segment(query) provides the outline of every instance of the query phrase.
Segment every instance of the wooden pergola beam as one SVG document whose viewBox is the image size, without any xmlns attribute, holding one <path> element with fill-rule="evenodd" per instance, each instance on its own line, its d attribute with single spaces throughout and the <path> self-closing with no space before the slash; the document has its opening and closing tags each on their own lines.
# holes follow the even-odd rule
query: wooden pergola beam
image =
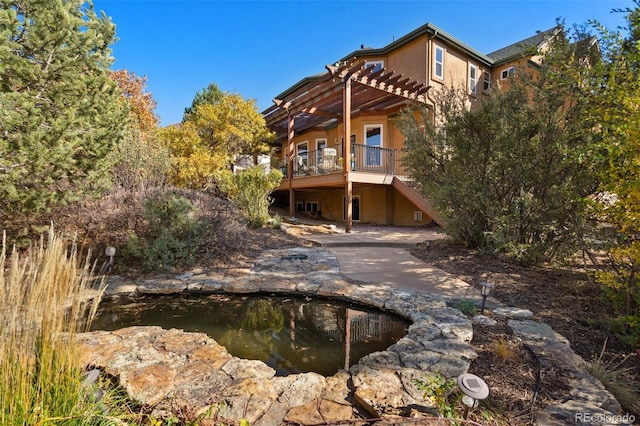
<svg viewBox="0 0 640 426">
<path fill-rule="evenodd" d="M 264 114 L 270 128 L 279 128 L 281 136 L 288 125 L 286 119 L 290 114 L 296 117 L 295 123 L 296 131 L 310 128 L 331 118 L 341 118 L 344 122 L 344 97 L 342 96 L 343 86 L 347 80 L 351 82 L 351 96 L 352 100 L 351 113 L 362 109 L 382 111 L 390 106 L 400 105 L 405 100 L 412 100 L 425 103 L 428 99 L 424 96 L 430 88 L 424 84 L 382 68 L 374 70 L 374 67 L 367 67 L 365 61 L 355 61 L 325 66 L 328 72 L 325 76 L 310 81 L 307 86 L 301 86 L 284 99 L 274 99 L 275 106 Z M 397 98 L 389 100 L 389 96 Z"/>
</svg>

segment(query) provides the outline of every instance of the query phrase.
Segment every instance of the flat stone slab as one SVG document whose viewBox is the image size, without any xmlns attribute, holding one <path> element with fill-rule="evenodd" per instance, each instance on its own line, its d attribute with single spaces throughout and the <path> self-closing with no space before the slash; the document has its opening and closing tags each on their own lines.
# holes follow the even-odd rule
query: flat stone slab
<svg viewBox="0 0 640 426">
<path fill-rule="evenodd" d="M 495 309 L 494 308 L 493 313 L 500 316 L 504 316 L 510 318 L 529 318 L 533 317 L 533 313 L 529 310 L 515 307 L 499 307 Z"/>
<path fill-rule="evenodd" d="M 472 318 L 472 322 L 475 323 L 488 326 L 493 326 L 497 325 L 497 321 L 491 318 L 487 317 L 483 315 L 477 315 Z"/>
<path fill-rule="evenodd" d="M 572 424 L 596 424 L 600 425 L 619 424 L 629 424 L 623 422 L 619 423 L 606 421 L 598 422 L 595 418 L 614 419 L 617 414 L 621 413 L 621 407 L 610 392 L 603 388 L 602 384 L 586 373 L 586 362 L 571 349 L 568 339 L 556 332 L 546 324 L 528 320 L 519 320 L 513 319 L 508 321 L 508 325 L 517 337 L 521 338 L 526 345 L 536 354 L 543 366 L 551 364 L 567 372 L 569 385 L 572 390 L 565 401 L 559 404 L 549 406 L 538 412 L 536 416 L 538 425 L 545 426 L 550 426 Z M 586 414 L 593 414 L 593 422 L 580 422 L 575 420 Z"/>
</svg>

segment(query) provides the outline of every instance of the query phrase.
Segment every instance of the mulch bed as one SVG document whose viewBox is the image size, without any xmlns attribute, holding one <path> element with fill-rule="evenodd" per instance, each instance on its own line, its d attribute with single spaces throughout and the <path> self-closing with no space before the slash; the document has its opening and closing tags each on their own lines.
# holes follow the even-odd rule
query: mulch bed
<svg viewBox="0 0 640 426">
<path fill-rule="evenodd" d="M 411 254 L 477 287 L 480 294 L 479 283 L 485 281 L 496 285 L 491 296 L 505 305 L 532 310 L 536 319 L 546 323 L 569 340 L 573 350 L 587 361 L 595 359 L 605 348 L 605 357 L 613 357 L 628 354 L 630 350 L 604 331 L 611 309 L 602 298 L 601 290 L 584 269 L 578 266 L 562 268 L 538 266 L 524 266 L 479 253 L 454 244 L 447 239 L 419 245 Z M 474 325 L 474 337 L 471 343 L 476 349 L 479 356 L 471 365 L 470 372 L 484 378 L 490 388 L 490 396 L 483 404 L 484 410 L 471 414 L 470 418 L 482 424 L 517 425 L 533 425 L 535 411 L 549 405 L 565 401 L 570 390 L 566 384 L 566 373 L 552 365 L 542 367 L 540 389 L 533 404 L 538 365 L 531 353 L 515 338 L 506 324 L 506 320 L 496 316 L 491 317 L 499 322 L 496 326 Z"/>
</svg>

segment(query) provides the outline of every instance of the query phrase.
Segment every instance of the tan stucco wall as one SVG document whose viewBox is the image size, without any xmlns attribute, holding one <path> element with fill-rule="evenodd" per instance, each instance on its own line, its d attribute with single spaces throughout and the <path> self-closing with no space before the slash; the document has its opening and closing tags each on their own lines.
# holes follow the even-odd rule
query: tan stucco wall
<svg viewBox="0 0 640 426">
<path fill-rule="evenodd" d="M 416 207 L 403 196 L 388 186 L 353 186 L 353 196 L 360 199 L 360 222 L 385 225 L 408 226 L 422 226 L 430 224 L 432 220 L 427 214 L 422 213 L 422 221 L 414 221 L 414 213 L 420 210 Z M 338 188 L 329 190 L 317 191 L 296 191 L 296 202 L 301 202 L 305 205 L 309 202 L 317 202 L 322 215 L 326 219 L 338 222 L 343 222 L 343 202 L 345 194 L 344 189 Z"/>
<path fill-rule="evenodd" d="M 432 223 L 432 220 L 426 213 L 422 212 L 422 221 L 414 221 L 414 213 L 420 210 L 410 202 L 402 195 L 394 191 L 393 194 L 393 225 L 400 226 L 424 226 Z"/>
<path fill-rule="evenodd" d="M 408 77 L 421 83 L 427 83 L 427 44 L 428 40 L 426 34 L 391 52 L 388 56 L 388 62 L 387 69 L 403 74 L 403 76 Z"/>
</svg>

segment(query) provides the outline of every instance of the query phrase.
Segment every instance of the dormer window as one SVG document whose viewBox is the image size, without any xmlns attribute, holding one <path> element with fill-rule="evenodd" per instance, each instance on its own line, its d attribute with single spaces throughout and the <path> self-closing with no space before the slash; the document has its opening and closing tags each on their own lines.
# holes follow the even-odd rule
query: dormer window
<svg viewBox="0 0 640 426">
<path fill-rule="evenodd" d="M 515 67 L 511 67 L 507 69 L 501 71 L 501 80 L 503 80 L 514 76 L 516 71 Z"/>
<path fill-rule="evenodd" d="M 374 60 L 372 61 L 365 61 L 365 68 L 373 67 L 372 73 L 380 70 L 384 68 L 384 61 L 382 60 Z"/>
<path fill-rule="evenodd" d="M 444 78 L 444 48 L 438 45 L 434 45 L 433 75 L 436 78 L 443 80 Z"/>
</svg>

